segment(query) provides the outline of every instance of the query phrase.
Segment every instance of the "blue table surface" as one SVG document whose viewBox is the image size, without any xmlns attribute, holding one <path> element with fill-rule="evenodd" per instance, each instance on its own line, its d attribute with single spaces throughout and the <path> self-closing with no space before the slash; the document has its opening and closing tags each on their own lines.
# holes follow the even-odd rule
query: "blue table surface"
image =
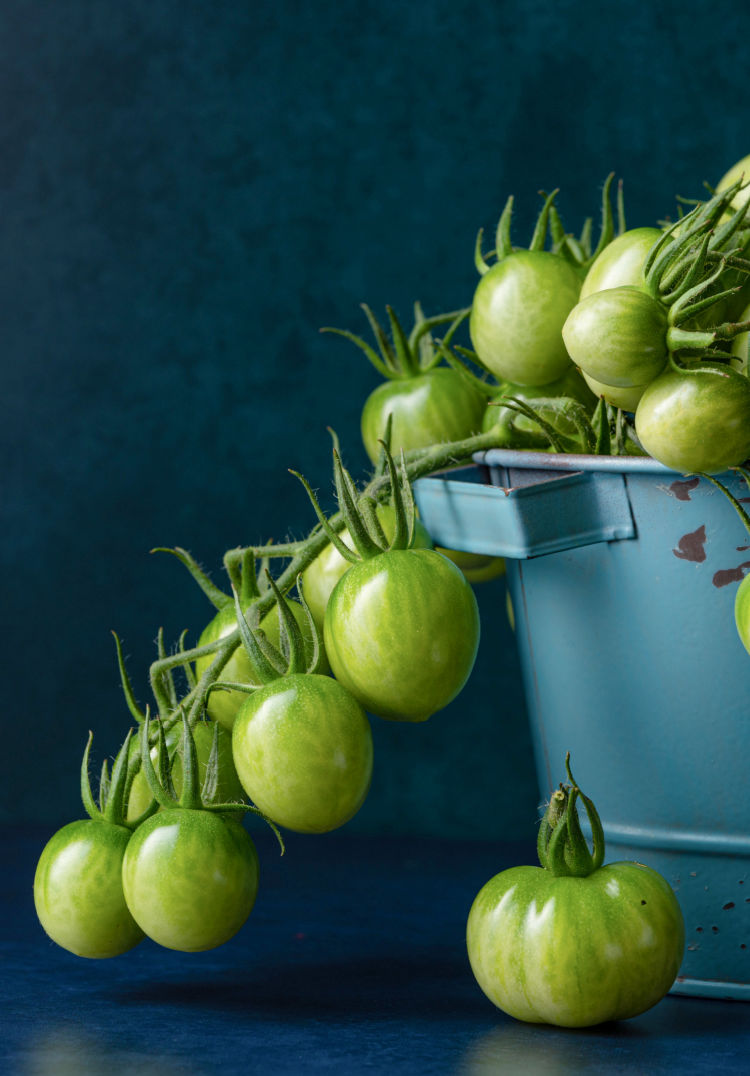
<svg viewBox="0 0 750 1076">
<path fill-rule="evenodd" d="M 497 1011 L 476 986 L 463 946 L 466 917 L 476 891 L 497 871 L 518 862 L 533 862 L 533 846 L 341 833 L 318 837 L 287 836 L 287 853 L 280 859 L 272 834 L 251 828 L 261 859 L 261 888 L 252 916 L 237 936 L 217 950 L 191 955 L 164 950 L 148 940 L 122 957 L 100 962 L 77 958 L 54 945 L 41 930 L 33 908 L 32 883 L 36 860 L 50 831 L 9 829 L 3 836 L 0 1072 L 7 1074 L 132 1074 L 170 1076 L 326 1073 L 503 1074 L 617 1073 L 750 1073 L 750 1004 L 669 996 L 648 1013 L 629 1021 L 582 1031 L 521 1024 Z"/>
</svg>

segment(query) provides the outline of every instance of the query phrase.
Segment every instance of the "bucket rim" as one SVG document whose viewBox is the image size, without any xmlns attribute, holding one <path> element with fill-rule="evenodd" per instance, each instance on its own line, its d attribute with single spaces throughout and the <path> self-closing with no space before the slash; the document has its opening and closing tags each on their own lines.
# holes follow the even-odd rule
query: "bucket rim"
<svg viewBox="0 0 750 1076">
<path fill-rule="evenodd" d="M 472 459 L 478 464 L 524 469 L 574 472 L 579 471 L 596 472 L 637 473 L 689 477 L 692 472 L 682 472 L 671 469 L 650 456 L 610 456 L 564 453 L 553 453 L 531 450 L 494 448 L 474 453 Z M 727 471 L 723 474 L 732 475 L 732 471 Z"/>
</svg>

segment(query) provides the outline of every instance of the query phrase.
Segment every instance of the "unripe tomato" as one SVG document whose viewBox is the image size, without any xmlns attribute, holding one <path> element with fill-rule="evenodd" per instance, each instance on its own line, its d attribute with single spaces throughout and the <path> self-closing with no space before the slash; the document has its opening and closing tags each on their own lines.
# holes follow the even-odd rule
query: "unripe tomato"
<svg viewBox="0 0 750 1076">
<path fill-rule="evenodd" d="M 623 286 L 593 293 L 574 306 L 563 327 L 562 335 L 573 362 L 594 379 L 607 385 L 632 388 L 646 384 L 660 373 L 667 361 L 667 312 L 664 306 L 644 291 L 632 286 Z"/>
<path fill-rule="evenodd" d="M 750 455 L 750 380 L 730 367 L 707 362 L 689 364 L 684 371 L 667 370 L 648 386 L 638 404 L 635 415 L 636 433 L 647 452 L 668 467 L 683 473 L 695 472 L 718 473 L 743 463 Z"/>
<path fill-rule="evenodd" d="M 643 227 L 629 230 L 614 238 L 602 251 L 590 266 L 581 288 L 580 300 L 594 293 L 626 285 L 639 287 L 643 285 L 643 266 L 650 249 L 663 233 L 659 228 L 649 227 Z"/>
<path fill-rule="evenodd" d="M 517 250 L 492 266 L 481 278 L 474 293 L 469 327 L 472 343 L 481 363 L 499 380 L 525 385 L 542 385 L 561 377 L 571 363 L 561 336 L 562 325 L 578 300 L 580 289 L 580 277 L 575 268 L 563 258 L 551 252 L 534 250 Z"/>
</svg>

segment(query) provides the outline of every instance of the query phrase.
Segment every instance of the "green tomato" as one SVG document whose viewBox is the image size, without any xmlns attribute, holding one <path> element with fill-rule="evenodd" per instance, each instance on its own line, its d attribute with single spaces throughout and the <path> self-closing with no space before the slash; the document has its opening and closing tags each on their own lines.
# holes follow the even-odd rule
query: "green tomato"
<svg viewBox="0 0 750 1076">
<path fill-rule="evenodd" d="M 520 866 L 499 873 L 481 889 L 472 906 L 467 923 L 467 945 L 470 964 L 480 987 L 495 1005 L 518 1020 L 572 1027 L 585 1027 L 635 1016 L 656 1004 L 672 986 L 682 959 L 684 947 L 684 923 L 677 899 L 666 881 L 657 872 L 639 863 L 621 862 L 604 865 L 586 877 L 557 877 L 541 867 Z"/>
<path fill-rule="evenodd" d="M 370 787 L 373 762 L 373 748 L 370 724 L 361 706 L 342 685 L 330 677 L 313 674 L 296 674 L 283 677 L 265 685 L 246 699 L 237 716 L 232 736 L 235 764 L 241 781 L 250 799 L 272 821 L 291 830 L 304 833 L 323 833 L 342 826 L 360 809 Z"/>
<path fill-rule="evenodd" d="M 247 695 L 237 690 L 215 690 L 210 693 L 207 709 L 209 716 L 231 731 L 238 710 Z M 220 680 L 257 685 L 260 681 L 254 663 L 241 643 L 234 652 L 220 674 Z M 198 647 L 225 637 L 237 628 L 234 605 L 230 603 L 220 609 L 203 631 L 198 641 Z M 260 627 L 274 646 L 278 647 L 280 642 L 280 624 L 278 606 L 274 607 L 261 621 Z M 298 602 L 287 599 L 289 605 L 307 644 L 311 645 L 312 641 L 310 627 L 304 610 Z M 215 655 L 208 655 L 197 660 L 195 664 L 196 677 L 200 677 L 210 665 Z M 324 656 L 323 672 L 329 670 Z"/>
<path fill-rule="evenodd" d="M 575 306 L 563 326 L 562 335 L 573 362 L 594 379 L 607 385 L 633 388 L 646 384 L 659 374 L 667 363 L 667 311 L 661 303 L 643 291 L 633 286 L 623 286 L 604 291 L 594 292 Z"/>
<path fill-rule="evenodd" d="M 447 558 L 434 550 L 411 549 L 387 552 L 355 564 L 341 578 L 332 592 L 325 614 L 324 639 L 334 675 L 369 712 L 390 720 L 422 721 L 448 704 L 461 690 L 473 667 L 479 640 L 479 616 L 475 594 L 459 568 Z"/>
<path fill-rule="evenodd" d="M 232 755 L 231 732 L 214 722 L 198 721 L 192 729 L 195 744 L 201 785 L 204 778 L 213 743 L 214 730 L 218 728 L 218 781 L 216 798 L 218 802 L 240 802 L 246 797 L 235 770 Z M 152 800 L 152 793 L 141 769 L 135 775 L 128 798 L 127 821 L 133 822 L 148 808 Z M 176 794 L 179 796 L 182 789 L 182 762 L 178 749 L 182 734 L 181 728 L 177 727 L 167 735 L 167 747 L 169 755 L 173 760 L 171 775 Z M 140 745 L 135 739 L 131 745 L 131 751 L 137 754 L 140 750 Z M 155 746 L 151 751 L 152 762 L 156 763 L 158 750 Z"/>
<path fill-rule="evenodd" d="M 382 383 L 367 398 L 361 415 L 361 433 L 366 452 L 373 463 L 377 462 L 381 449 L 380 440 L 385 437 L 388 418 L 392 415 L 391 450 L 396 459 L 402 448 L 406 451 L 443 442 L 463 440 L 479 430 L 487 398 L 460 372 L 449 367 L 439 366 L 411 377 L 401 377 Z"/>
<path fill-rule="evenodd" d="M 494 431 L 500 440 L 498 445 L 521 449 L 550 449 L 549 441 L 539 425 L 529 418 L 499 403 L 503 396 L 516 396 L 533 407 L 536 400 L 546 397 L 569 397 L 585 406 L 590 416 L 596 405 L 596 399 L 579 371 L 571 365 L 561 377 L 546 385 L 526 386 L 506 382 L 502 384 L 493 399 L 487 407 L 483 424 L 483 431 Z M 575 424 L 570 418 L 545 411 L 542 416 L 563 437 L 580 446 L 580 434 Z"/>
<path fill-rule="evenodd" d="M 584 380 L 593 393 L 598 397 L 603 397 L 607 403 L 630 412 L 635 412 L 637 405 L 650 382 L 637 386 L 624 387 L 607 385 L 595 379 L 585 372 L 581 371 Z"/>
<path fill-rule="evenodd" d="M 727 365 L 705 362 L 687 364 L 684 371 L 669 369 L 653 381 L 644 392 L 635 412 L 635 428 L 642 445 L 650 455 L 671 469 L 684 473 L 697 472 L 718 473 L 743 463 L 750 455 L 750 380 Z"/>
<path fill-rule="evenodd" d="M 258 857 L 253 841 L 239 822 L 226 820 L 209 811 L 173 808 L 154 815 L 137 828 L 128 845 L 122 867 L 122 884 L 128 908 L 141 929 L 157 943 L 168 948 L 188 952 L 202 951 L 223 944 L 237 932 L 249 916 L 257 895 L 259 872 Z"/>
<path fill-rule="evenodd" d="M 329 544 L 304 572 L 302 579 L 302 587 L 305 599 L 317 625 L 322 633 L 327 603 L 334 586 L 350 566 L 333 545 Z M 376 513 L 387 539 L 391 540 L 395 532 L 395 513 L 392 505 L 384 503 L 377 506 Z M 415 520 L 413 548 L 432 548 L 433 542 L 425 527 L 419 520 Z M 344 528 L 340 533 L 342 540 L 351 548 L 352 544 L 348 530 Z"/>
<path fill-rule="evenodd" d="M 506 574 L 505 558 L 471 553 L 439 547 L 435 550 L 445 556 L 458 566 L 469 583 L 476 584 L 488 581 Z"/>
<path fill-rule="evenodd" d="M 561 336 L 562 325 L 579 299 L 580 277 L 575 267 L 553 252 L 517 250 L 494 265 L 481 277 L 474 294 L 469 326 L 472 343 L 480 361 L 496 378 L 522 385 L 543 385 L 560 378 L 570 365 L 570 359 Z"/>
<path fill-rule="evenodd" d="M 736 595 L 735 604 L 735 621 L 740 638 L 746 650 L 750 653 L 750 573 L 741 582 Z"/>
<path fill-rule="evenodd" d="M 627 285 L 639 287 L 643 285 L 643 266 L 650 251 L 654 244 L 663 234 L 659 228 L 649 227 L 641 227 L 626 231 L 612 240 L 602 251 L 590 266 L 581 288 L 580 296 L 581 300 L 594 293 Z"/>
<path fill-rule="evenodd" d="M 70 823 L 54 834 L 43 850 L 36 869 L 34 884 L 34 898 L 37 915 L 45 931 L 58 945 L 79 956 L 91 958 L 112 957 L 128 951 L 141 941 L 145 936 L 128 909 L 123 892 L 122 863 L 131 834 L 127 828 L 105 821 L 86 819 Z"/>
</svg>

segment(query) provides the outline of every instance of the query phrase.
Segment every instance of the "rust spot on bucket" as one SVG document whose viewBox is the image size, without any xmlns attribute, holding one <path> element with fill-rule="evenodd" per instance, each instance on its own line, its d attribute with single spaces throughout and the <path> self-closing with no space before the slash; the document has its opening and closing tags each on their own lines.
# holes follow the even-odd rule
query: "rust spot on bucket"
<svg viewBox="0 0 750 1076">
<path fill-rule="evenodd" d="M 677 548 L 673 549 L 673 552 L 676 557 L 693 562 L 703 562 L 706 558 L 705 548 L 706 536 L 706 530 L 705 525 L 701 525 L 698 529 L 682 536 L 678 542 Z"/>
<path fill-rule="evenodd" d="M 750 571 L 750 561 L 746 561 L 735 568 L 720 570 L 715 573 L 712 581 L 714 586 L 719 588 L 742 580 L 747 572 Z"/>
<path fill-rule="evenodd" d="M 686 480 L 678 480 L 670 484 L 667 491 L 670 495 L 681 501 L 690 501 L 690 492 L 699 485 L 700 479 L 696 477 Z"/>
</svg>

